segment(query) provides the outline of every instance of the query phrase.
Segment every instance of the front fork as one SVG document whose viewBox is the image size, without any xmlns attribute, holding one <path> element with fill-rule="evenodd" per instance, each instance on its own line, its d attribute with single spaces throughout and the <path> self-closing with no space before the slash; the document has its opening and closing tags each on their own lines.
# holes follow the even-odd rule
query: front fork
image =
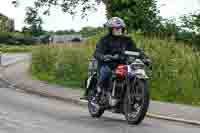
<svg viewBox="0 0 200 133">
<path fill-rule="evenodd" d="M 137 79 L 135 76 L 134 79 L 129 78 L 131 77 L 126 77 L 126 84 L 127 86 L 126 93 L 128 93 L 128 101 L 131 102 L 132 101 L 131 98 L 131 89 L 135 89 L 130 87 L 132 87 L 132 84 L 133 84 L 134 87 L 135 84 Z M 130 82 L 134 82 L 132 83 Z"/>
<path fill-rule="evenodd" d="M 112 92 L 110 98 L 109 99 L 109 103 L 111 106 L 115 106 L 117 104 L 118 100 L 115 98 L 116 94 L 116 82 L 118 81 L 114 80 L 112 88 Z"/>
</svg>

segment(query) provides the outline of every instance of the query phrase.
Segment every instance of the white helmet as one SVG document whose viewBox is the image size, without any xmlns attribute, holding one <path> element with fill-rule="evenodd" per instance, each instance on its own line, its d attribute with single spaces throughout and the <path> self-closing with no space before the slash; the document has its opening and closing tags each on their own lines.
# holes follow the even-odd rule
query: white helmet
<svg viewBox="0 0 200 133">
<path fill-rule="evenodd" d="M 123 21 L 124 20 L 118 17 L 112 17 L 112 18 L 108 20 L 108 21 L 105 25 L 106 27 L 111 28 L 117 28 L 122 27 L 120 28 L 125 28 L 126 26 L 125 22 Z"/>
</svg>

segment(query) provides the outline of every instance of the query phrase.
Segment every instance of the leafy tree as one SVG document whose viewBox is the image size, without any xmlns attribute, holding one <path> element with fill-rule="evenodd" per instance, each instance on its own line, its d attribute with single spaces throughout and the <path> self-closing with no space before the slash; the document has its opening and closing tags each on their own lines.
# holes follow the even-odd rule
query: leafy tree
<svg viewBox="0 0 200 133">
<path fill-rule="evenodd" d="M 26 14 L 25 23 L 26 23 L 31 26 L 29 28 L 30 33 L 34 36 L 39 36 L 43 34 L 42 26 L 43 22 L 41 16 L 40 18 L 37 11 L 38 10 L 31 7 L 28 7 L 27 10 Z"/>
<path fill-rule="evenodd" d="M 4 16 L 0 14 L 0 32 L 6 31 L 6 27 L 5 24 L 7 20 L 8 19 Z"/>
<path fill-rule="evenodd" d="M 156 0 L 113 0 L 107 0 L 106 3 L 107 11 L 107 15 L 108 17 L 115 16 L 119 16 L 123 18 L 127 23 L 128 27 L 131 29 L 144 31 L 148 32 L 149 31 L 154 31 L 159 23 L 160 23 L 159 16 L 157 15 L 159 12 L 156 5 Z"/>
<path fill-rule="evenodd" d="M 77 8 L 82 11 L 83 16 L 87 15 L 87 11 L 90 10 L 96 9 L 95 5 L 100 3 L 103 2 L 106 6 L 107 12 L 107 16 L 109 17 L 113 16 L 117 16 L 121 17 L 126 21 L 129 28 L 129 29 L 133 30 L 151 31 L 155 30 L 159 23 L 159 19 L 157 15 L 159 12 L 156 5 L 156 0 L 35 0 L 34 4 L 33 9 L 37 9 L 35 10 L 38 11 L 38 9 L 45 9 L 43 13 L 43 14 L 48 15 L 50 14 L 50 8 L 53 6 L 57 6 L 61 7 L 62 11 L 67 12 L 73 15 L 76 14 L 77 10 L 76 11 Z M 19 1 L 21 0 L 16 0 Z"/>
<path fill-rule="evenodd" d="M 80 32 L 80 34 L 81 34 L 85 37 L 93 36 L 99 34 L 104 31 L 104 28 L 100 27 L 83 27 Z"/>
<path fill-rule="evenodd" d="M 160 28 L 161 32 L 165 33 L 168 37 L 173 37 L 171 36 L 175 37 L 176 35 L 177 34 L 178 34 L 180 30 L 181 30 L 179 26 L 178 27 L 176 21 L 173 17 L 172 19 L 164 19 L 162 22 L 162 26 L 161 30 Z"/>
<path fill-rule="evenodd" d="M 186 15 L 184 15 L 180 18 L 182 22 L 182 26 L 189 30 L 193 30 L 192 31 L 200 33 L 200 11 L 198 11 L 194 13 L 190 13 Z"/>
<path fill-rule="evenodd" d="M 188 30 L 192 32 L 193 32 L 192 39 L 192 43 L 197 46 L 200 47 L 199 43 L 200 45 L 200 11 L 197 11 L 193 13 L 190 13 L 186 15 L 181 16 L 182 26 L 183 27 L 188 31 Z"/>
<path fill-rule="evenodd" d="M 72 30 L 59 30 L 54 33 L 57 35 L 62 35 L 71 34 L 75 34 L 76 32 L 75 31 L 71 29 Z"/>
<path fill-rule="evenodd" d="M 34 5 L 32 7 L 35 9 L 44 9 L 43 12 L 44 15 L 48 15 L 50 14 L 50 10 L 52 6 L 56 6 L 61 7 L 61 8 L 63 12 L 67 12 L 73 15 L 77 13 L 77 10 L 74 10 L 78 8 L 83 14 L 81 15 L 87 15 L 87 11 L 90 10 L 96 9 L 96 7 L 95 5 L 105 1 L 107 0 L 91 0 L 93 1 L 89 0 L 34 0 Z M 20 2 L 25 1 L 23 0 L 13 0 L 12 3 L 16 6 L 18 6 Z"/>
</svg>

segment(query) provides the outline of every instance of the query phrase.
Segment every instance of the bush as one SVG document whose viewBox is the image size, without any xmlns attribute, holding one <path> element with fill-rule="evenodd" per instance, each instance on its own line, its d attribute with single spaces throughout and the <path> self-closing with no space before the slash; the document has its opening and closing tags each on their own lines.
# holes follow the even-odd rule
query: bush
<svg viewBox="0 0 200 133">
<path fill-rule="evenodd" d="M 11 34 L 6 32 L 0 32 L 0 43 L 4 43 L 8 41 L 8 40 L 12 38 Z"/>
<path fill-rule="evenodd" d="M 14 33 L 4 32 L 0 32 L 0 43 L 12 45 L 31 45 L 35 44 L 35 41 L 31 36 L 25 35 L 21 33 L 16 33 L 18 32 Z"/>
<path fill-rule="evenodd" d="M 193 40 L 193 44 L 199 49 L 200 49 L 200 34 L 197 34 Z"/>
</svg>

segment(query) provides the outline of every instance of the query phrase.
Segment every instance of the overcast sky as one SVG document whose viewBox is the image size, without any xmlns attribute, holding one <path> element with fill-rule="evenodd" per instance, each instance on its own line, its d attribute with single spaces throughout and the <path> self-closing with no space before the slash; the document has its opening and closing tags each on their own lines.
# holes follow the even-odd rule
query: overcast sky
<svg viewBox="0 0 200 133">
<path fill-rule="evenodd" d="M 80 30 L 82 27 L 87 26 L 102 26 L 106 21 L 105 11 L 105 7 L 102 3 L 99 7 L 97 12 L 93 13 L 92 13 L 88 16 L 88 20 L 84 19 L 84 20 L 79 16 L 78 16 L 73 19 L 72 18 L 69 14 L 63 13 L 58 9 L 53 8 L 50 16 L 44 17 L 44 21 L 45 23 L 43 27 L 47 30 L 58 30 L 71 29 Z M 160 7 L 161 15 L 166 18 L 173 17 L 177 17 L 183 14 L 200 9 L 200 0 L 158 0 L 158 6 Z M 0 12 L 15 20 L 15 25 L 16 29 L 20 30 L 24 25 L 25 7 L 30 4 L 32 0 L 22 0 L 25 2 L 21 3 L 21 4 L 19 8 L 14 8 L 11 4 L 11 0 L 0 0 Z"/>
</svg>

